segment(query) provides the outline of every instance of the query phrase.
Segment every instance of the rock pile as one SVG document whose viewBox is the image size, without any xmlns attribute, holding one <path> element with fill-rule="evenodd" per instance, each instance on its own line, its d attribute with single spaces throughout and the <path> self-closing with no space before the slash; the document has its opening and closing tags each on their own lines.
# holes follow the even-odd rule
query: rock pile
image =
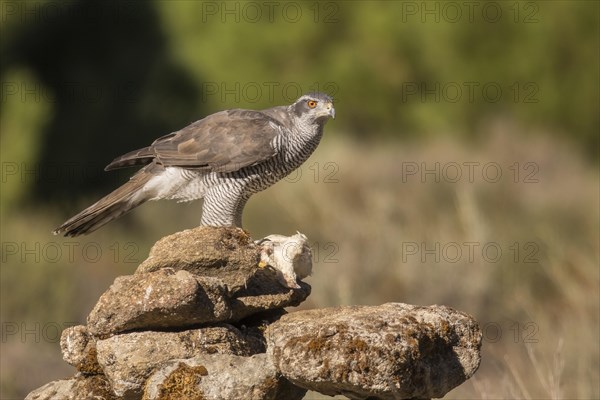
<svg viewBox="0 0 600 400">
<path fill-rule="evenodd" d="M 256 243 L 241 229 L 200 227 L 165 237 L 155 244 L 148 259 L 139 266 L 134 275 L 118 277 L 100 299 L 88 317 L 86 326 L 72 326 L 63 332 L 61 346 L 64 360 L 75 367 L 78 373 L 70 379 L 52 382 L 30 393 L 26 399 L 142 399 L 146 400 L 187 399 L 302 399 L 308 389 L 329 395 L 342 394 L 352 399 L 392 399 L 440 397 L 467 379 L 477 370 L 480 361 L 481 331 L 472 317 L 444 306 L 419 307 L 398 303 L 390 303 L 375 307 L 355 306 L 302 311 L 287 314 L 284 308 L 298 305 L 310 295 L 310 286 L 296 278 L 308 275 L 307 247 L 303 235 L 290 237 L 297 251 L 281 252 L 284 236 L 266 246 L 263 241 Z M 279 265 L 277 269 L 264 265 L 269 262 Z M 283 267 L 285 254 L 292 255 Z"/>
</svg>

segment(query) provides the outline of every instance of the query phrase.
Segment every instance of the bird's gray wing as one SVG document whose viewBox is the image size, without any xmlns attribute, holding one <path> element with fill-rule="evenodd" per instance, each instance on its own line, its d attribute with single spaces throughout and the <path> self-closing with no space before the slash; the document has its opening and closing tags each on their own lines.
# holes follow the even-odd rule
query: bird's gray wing
<svg viewBox="0 0 600 400">
<path fill-rule="evenodd" d="M 147 164 L 154 160 L 164 166 L 174 166 L 222 172 L 231 172 L 247 166 L 256 164 L 274 156 L 277 152 L 272 143 L 275 136 L 281 134 L 283 127 L 277 120 L 259 111 L 243 110 L 236 110 L 223 111 L 213 114 L 178 131 L 157 139 L 151 146 L 128 153 L 117 158 L 106 167 L 107 170 L 130 166 Z"/>
</svg>

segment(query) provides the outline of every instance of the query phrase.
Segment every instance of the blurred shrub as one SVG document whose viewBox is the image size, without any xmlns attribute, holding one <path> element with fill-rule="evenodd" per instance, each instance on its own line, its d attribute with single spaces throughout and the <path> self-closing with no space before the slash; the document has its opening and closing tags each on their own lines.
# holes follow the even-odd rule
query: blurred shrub
<svg viewBox="0 0 600 400">
<path fill-rule="evenodd" d="M 197 85 L 206 89 L 202 96 L 214 110 L 232 106 L 259 107 L 290 101 L 297 92 L 296 87 L 327 89 L 337 98 L 340 118 L 336 126 L 345 132 L 364 138 L 451 133 L 477 137 L 490 117 L 499 115 L 513 117 L 536 129 L 567 135 L 597 156 L 599 124 L 598 70 L 599 66 L 598 2 L 569 2 L 362 2 L 294 3 L 299 7 L 287 7 L 277 2 L 270 8 L 262 3 L 181 2 L 176 4 L 157 2 L 175 56 L 196 78 Z"/>
</svg>

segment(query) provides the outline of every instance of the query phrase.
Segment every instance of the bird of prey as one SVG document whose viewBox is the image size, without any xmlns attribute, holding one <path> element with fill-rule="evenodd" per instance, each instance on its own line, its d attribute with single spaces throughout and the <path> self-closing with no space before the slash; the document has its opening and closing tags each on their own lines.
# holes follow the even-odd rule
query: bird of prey
<svg viewBox="0 0 600 400">
<path fill-rule="evenodd" d="M 336 118 L 332 97 L 322 93 L 310 93 L 302 96 L 290 106 L 279 106 L 260 111 L 235 109 L 218 112 L 195 122 L 182 129 L 155 140 L 150 146 L 124 154 L 110 163 L 105 170 L 134 166 L 143 166 L 129 181 L 65 222 L 52 233 L 75 236 L 91 232 L 149 200 L 170 199 L 185 201 L 204 199 L 200 225 L 241 227 L 243 209 L 250 196 L 269 187 L 296 169 L 313 153 L 320 141 L 325 123 L 331 118 Z"/>
</svg>

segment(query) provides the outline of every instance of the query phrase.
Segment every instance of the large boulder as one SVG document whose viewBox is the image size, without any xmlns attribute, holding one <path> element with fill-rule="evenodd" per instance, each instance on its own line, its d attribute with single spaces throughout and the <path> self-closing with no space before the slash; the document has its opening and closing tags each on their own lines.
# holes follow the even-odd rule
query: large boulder
<svg viewBox="0 0 600 400">
<path fill-rule="evenodd" d="M 293 383 L 301 387 L 330 395 L 341 394 L 353 399 L 379 398 L 384 399 L 439 398 L 472 376 L 479 366 L 482 334 L 476 321 L 468 315 L 444 306 L 423 307 L 397 303 L 389 303 L 379 306 L 356 306 L 320 309 L 296 312 L 285 315 L 268 327 L 265 333 L 268 351 L 277 369 Z"/>
<path fill-rule="evenodd" d="M 203 323 L 230 320 L 233 313 L 227 302 L 226 289 L 218 279 L 195 276 L 186 271 L 175 271 L 168 269 L 149 273 L 117 277 L 110 287 L 101 297 L 88 317 L 88 328 L 92 334 L 98 337 L 106 337 L 112 334 L 140 329 L 159 329 L 191 326 Z"/>
</svg>

